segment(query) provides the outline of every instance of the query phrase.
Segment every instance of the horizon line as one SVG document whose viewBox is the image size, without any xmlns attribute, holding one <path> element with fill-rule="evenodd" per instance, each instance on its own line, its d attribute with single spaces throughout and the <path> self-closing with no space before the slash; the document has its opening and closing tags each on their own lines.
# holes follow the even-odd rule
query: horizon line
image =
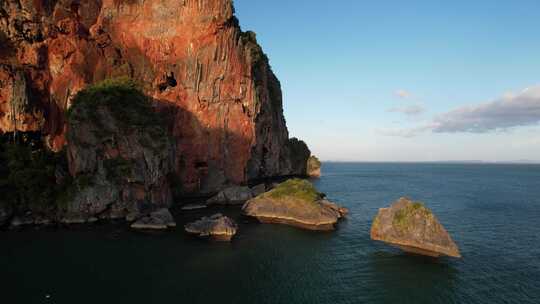
<svg viewBox="0 0 540 304">
<path fill-rule="evenodd" d="M 432 161 L 428 160 L 411 160 L 413 161 L 405 160 L 328 160 L 322 159 L 321 162 L 346 163 L 444 163 L 467 164 L 540 164 L 540 160 L 507 160 L 499 161 L 477 160 L 436 160 Z"/>
</svg>

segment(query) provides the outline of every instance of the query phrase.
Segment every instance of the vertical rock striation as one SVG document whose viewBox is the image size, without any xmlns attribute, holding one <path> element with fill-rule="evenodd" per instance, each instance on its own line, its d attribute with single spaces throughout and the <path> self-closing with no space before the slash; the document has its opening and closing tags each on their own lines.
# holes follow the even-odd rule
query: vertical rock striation
<svg viewBox="0 0 540 304">
<path fill-rule="evenodd" d="M 241 31 L 231 0 L 32 0 L 5 0 L 0 3 L 0 132 L 39 131 L 45 136 L 48 146 L 57 151 L 66 144 L 66 126 L 65 111 L 69 108 L 76 93 L 90 84 L 109 78 L 127 76 L 144 85 L 144 93 L 153 98 L 153 106 L 168 122 L 168 131 L 172 134 L 174 153 L 173 169 L 180 178 L 184 192 L 212 192 L 228 184 L 240 184 L 251 180 L 284 175 L 304 174 L 309 151 L 303 143 L 289 138 L 283 113 L 280 83 L 272 71 L 267 58 L 258 44 L 254 33 Z"/>
</svg>

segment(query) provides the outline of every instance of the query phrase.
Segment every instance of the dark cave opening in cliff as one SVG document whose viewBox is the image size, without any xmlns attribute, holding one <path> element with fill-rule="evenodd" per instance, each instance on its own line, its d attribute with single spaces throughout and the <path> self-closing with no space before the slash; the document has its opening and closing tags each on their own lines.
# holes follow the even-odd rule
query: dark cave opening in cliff
<svg viewBox="0 0 540 304">
<path fill-rule="evenodd" d="M 177 81 L 173 72 L 172 71 L 170 75 L 168 74 L 165 75 L 165 81 L 159 84 L 158 87 L 160 91 L 161 92 L 165 91 L 168 87 L 176 87 L 177 85 Z"/>
</svg>

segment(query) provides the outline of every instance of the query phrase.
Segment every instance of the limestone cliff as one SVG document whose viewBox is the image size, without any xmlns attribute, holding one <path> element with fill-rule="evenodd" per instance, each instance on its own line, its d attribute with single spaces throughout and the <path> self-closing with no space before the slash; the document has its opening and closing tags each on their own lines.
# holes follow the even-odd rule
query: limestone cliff
<svg viewBox="0 0 540 304">
<path fill-rule="evenodd" d="M 67 155 L 69 162 L 69 170 L 74 179 L 70 196 L 63 217 L 68 221 L 84 222 L 95 216 L 106 218 L 124 218 L 128 216 L 137 217 L 139 214 L 170 206 L 172 199 L 168 178 L 174 153 L 160 117 L 157 113 L 153 113 L 149 98 L 143 95 L 131 81 L 118 79 L 100 82 L 81 91 L 75 96 L 73 104 L 68 112 Z"/>
<path fill-rule="evenodd" d="M 144 85 L 144 93 L 153 98 L 153 107 L 167 121 L 174 151 L 173 169 L 180 178 L 184 192 L 211 192 L 227 184 L 239 184 L 255 179 L 281 175 L 304 174 L 309 151 L 306 146 L 290 140 L 283 114 L 280 84 L 270 67 L 267 58 L 258 44 L 254 33 L 241 31 L 231 0 L 5 0 L 0 2 L 0 131 L 40 131 L 51 149 L 58 151 L 66 144 L 66 113 L 76 93 L 89 85 L 104 79 L 120 76 L 127 76 Z"/>
</svg>

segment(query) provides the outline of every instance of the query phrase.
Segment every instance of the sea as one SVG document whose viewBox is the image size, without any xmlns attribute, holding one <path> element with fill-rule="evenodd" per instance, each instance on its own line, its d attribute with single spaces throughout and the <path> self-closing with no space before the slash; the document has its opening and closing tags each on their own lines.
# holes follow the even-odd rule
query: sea
<svg viewBox="0 0 540 304">
<path fill-rule="evenodd" d="M 239 207 L 215 208 L 175 213 L 178 229 L 165 232 L 144 233 L 130 230 L 125 223 L 100 223 L 67 229 L 55 228 L 29 228 L 18 231 L 0 231 L 0 303 L 145 303 L 336 303 L 540 303 L 540 165 L 516 164 L 396 163 L 328 163 L 323 163 L 321 178 L 312 181 L 331 200 L 350 209 L 350 215 L 332 232 L 307 231 L 283 225 L 261 224 L 242 217 Z M 389 245 L 371 240 L 369 234 L 371 223 L 379 208 L 387 206 L 402 196 L 424 202 L 434 213 L 460 248 L 463 258 L 431 258 L 407 254 Z M 218 212 L 224 213 L 239 222 L 239 232 L 230 243 L 197 239 L 185 234 L 182 228 L 185 223 Z"/>
</svg>

